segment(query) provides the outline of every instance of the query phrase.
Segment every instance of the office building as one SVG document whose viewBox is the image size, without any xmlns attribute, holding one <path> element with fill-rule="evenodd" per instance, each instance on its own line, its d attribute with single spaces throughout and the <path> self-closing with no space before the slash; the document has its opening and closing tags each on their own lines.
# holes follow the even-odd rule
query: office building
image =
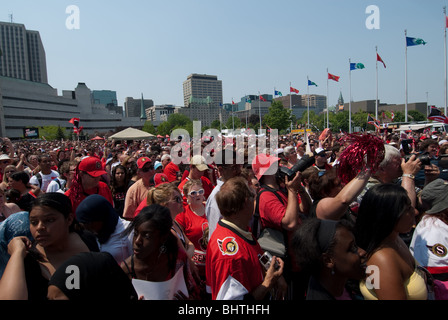
<svg viewBox="0 0 448 320">
<path fill-rule="evenodd" d="M 142 115 L 142 99 L 143 99 L 143 112 L 146 118 L 145 110 L 155 105 L 152 99 L 147 99 L 139 98 L 141 99 L 135 99 L 131 97 L 126 97 L 125 100 L 124 104 L 125 112 L 126 117 L 141 117 Z"/>
<path fill-rule="evenodd" d="M 217 76 L 201 74 L 190 74 L 187 78 L 183 83 L 184 106 L 189 107 L 193 104 L 197 104 L 197 99 L 207 99 L 206 105 L 210 107 L 219 107 L 223 102 L 222 81 L 218 80 Z"/>
<path fill-rule="evenodd" d="M 41 39 L 39 32 L 35 31 L 27 30 L 23 24 L 10 23 L 6 22 L 0 22 L 0 76 L 8 77 L 42 83 L 48 83 L 45 51 Z"/>
</svg>

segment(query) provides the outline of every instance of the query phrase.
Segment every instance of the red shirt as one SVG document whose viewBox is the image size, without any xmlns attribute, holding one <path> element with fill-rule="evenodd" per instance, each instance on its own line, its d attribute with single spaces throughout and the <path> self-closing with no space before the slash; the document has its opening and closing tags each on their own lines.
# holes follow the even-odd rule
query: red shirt
<svg viewBox="0 0 448 320">
<path fill-rule="evenodd" d="M 279 200 L 274 193 L 269 191 L 264 191 L 260 196 L 259 200 L 259 204 L 260 222 L 263 228 L 267 227 L 272 228 L 278 230 L 282 230 L 281 222 L 285 214 L 288 201 L 287 196 L 283 192 L 277 191 L 275 192 L 282 198 L 283 204 L 279 202 Z"/>
<path fill-rule="evenodd" d="M 183 227 L 186 237 L 194 244 L 195 250 L 193 260 L 198 267 L 201 274 L 205 276 L 205 268 L 206 246 L 207 248 L 206 241 L 208 237 L 206 233 L 208 227 L 208 223 L 205 212 L 203 216 L 196 215 L 191 209 L 189 205 L 184 207 L 184 211 L 176 216 L 175 220 Z"/>
<path fill-rule="evenodd" d="M 98 194 L 104 197 L 114 206 L 114 203 L 112 194 L 110 189 L 108 185 L 101 181 L 100 180 L 98 187 L 90 190 L 84 191 L 84 192 L 79 200 L 75 200 L 71 199 L 72 201 L 72 208 L 73 212 L 76 212 L 76 210 L 79 204 L 88 196 L 94 194 Z M 71 193 L 72 189 L 71 188 L 65 192 L 65 195 L 69 197 Z"/>
<path fill-rule="evenodd" d="M 230 226 L 221 221 L 218 224 L 209 241 L 206 253 L 206 271 L 207 285 L 210 286 L 213 300 L 222 299 L 230 299 L 232 300 L 241 299 L 247 294 L 251 292 L 261 284 L 263 280 L 263 270 L 257 256 L 264 253 L 256 240 L 249 240 Z"/>
</svg>

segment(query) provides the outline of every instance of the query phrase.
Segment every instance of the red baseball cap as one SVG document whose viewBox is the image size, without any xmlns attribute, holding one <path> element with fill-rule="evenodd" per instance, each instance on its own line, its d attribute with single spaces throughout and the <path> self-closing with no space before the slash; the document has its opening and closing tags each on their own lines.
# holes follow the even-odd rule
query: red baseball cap
<svg viewBox="0 0 448 320">
<path fill-rule="evenodd" d="M 278 168 L 272 165 L 277 164 L 278 167 L 278 162 L 280 158 L 269 155 L 263 154 L 259 154 L 253 159 L 252 164 L 252 168 L 255 175 L 258 180 L 264 175 L 266 174 L 271 175 L 275 174 Z"/>
<path fill-rule="evenodd" d="M 162 173 L 156 173 L 154 176 L 154 183 L 156 187 L 160 185 L 165 183 L 169 183 L 169 179 L 168 179 L 167 175 L 166 175 Z"/>
<path fill-rule="evenodd" d="M 93 177 L 98 177 L 102 175 L 107 173 L 103 168 L 100 159 L 99 159 L 95 157 L 87 157 L 82 160 L 79 164 L 78 170 L 86 172 Z"/>
<path fill-rule="evenodd" d="M 146 163 L 150 163 L 152 162 L 150 158 L 146 157 L 139 157 L 137 161 L 137 165 L 139 169 L 142 169 L 143 167 Z"/>
</svg>

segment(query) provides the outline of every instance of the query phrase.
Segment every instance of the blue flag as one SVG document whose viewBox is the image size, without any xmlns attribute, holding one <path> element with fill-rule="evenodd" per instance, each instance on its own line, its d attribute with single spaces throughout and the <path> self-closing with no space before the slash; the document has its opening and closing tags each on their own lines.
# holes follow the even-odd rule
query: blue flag
<svg viewBox="0 0 448 320">
<path fill-rule="evenodd" d="M 317 87 L 318 86 L 315 82 L 308 80 L 308 86 L 312 86 L 313 85 Z"/>
<path fill-rule="evenodd" d="M 274 94 L 277 96 L 282 96 L 282 94 L 279 90 L 278 92 L 276 89 Z"/>
<path fill-rule="evenodd" d="M 419 38 L 406 37 L 406 45 L 409 46 L 421 45 L 421 44 L 425 45 L 426 43 L 423 39 Z"/>
<path fill-rule="evenodd" d="M 364 69 L 366 67 L 361 63 L 350 63 L 350 70 L 360 69 Z"/>
</svg>

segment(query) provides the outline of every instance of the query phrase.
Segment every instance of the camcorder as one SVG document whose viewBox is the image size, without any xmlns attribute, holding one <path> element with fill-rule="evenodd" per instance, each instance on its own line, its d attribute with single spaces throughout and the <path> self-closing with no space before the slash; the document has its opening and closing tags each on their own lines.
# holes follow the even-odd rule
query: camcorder
<svg viewBox="0 0 448 320">
<path fill-rule="evenodd" d="M 293 167 L 289 168 L 283 166 L 279 166 L 278 171 L 277 169 L 276 177 L 282 181 L 284 181 L 286 176 L 288 177 L 288 181 L 291 181 L 295 177 L 297 172 L 302 172 L 314 164 L 315 160 L 315 157 L 304 154 L 302 157 Z"/>
<path fill-rule="evenodd" d="M 413 140 L 411 139 L 406 139 L 401 141 L 402 148 L 404 152 L 405 156 L 404 157 L 406 162 L 408 161 L 413 154 L 411 154 L 412 149 L 411 144 L 412 146 Z M 417 157 L 421 162 L 422 166 L 429 165 L 431 165 L 430 161 L 431 159 L 428 153 L 421 153 L 416 155 Z"/>
</svg>

